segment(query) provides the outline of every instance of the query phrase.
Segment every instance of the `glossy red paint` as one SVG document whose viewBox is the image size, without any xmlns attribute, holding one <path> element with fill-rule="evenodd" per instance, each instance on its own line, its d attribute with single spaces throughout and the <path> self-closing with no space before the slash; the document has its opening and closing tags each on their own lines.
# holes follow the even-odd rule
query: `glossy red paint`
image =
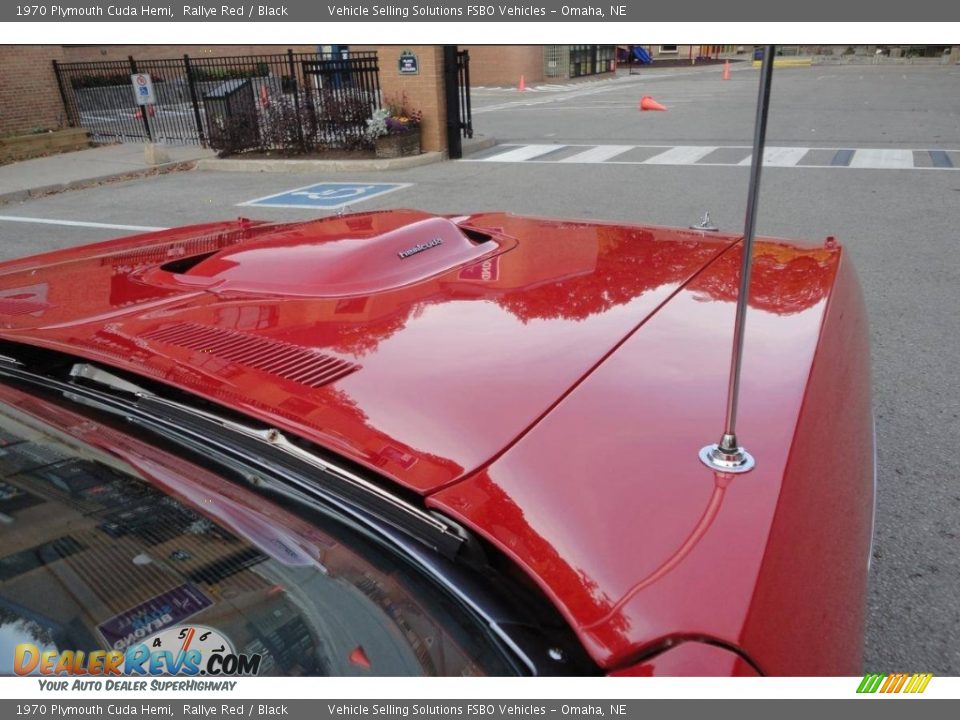
<svg viewBox="0 0 960 720">
<path fill-rule="evenodd" d="M 859 666 L 872 490 L 868 365 L 861 294 L 851 270 L 843 267 L 840 250 L 807 249 L 761 240 L 757 246 L 747 325 L 738 435 L 758 460 L 754 471 L 738 477 L 713 473 L 699 462 L 697 449 L 718 438 L 723 416 L 740 249 L 726 253 L 684 288 L 512 448 L 474 477 L 431 496 L 428 503 L 486 534 L 535 578 L 565 613 L 598 664 L 614 669 L 657 647 L 666 630 L 711 638 L 742 649 L 768 673 L 855 674 Z M 793 636 L 796 612 L 806 631 Z M 830 341 L 817 349 L 821 330 Z"/>
<path fill-rule="evenodd" d="M 247 222 L 160 233 L 0 266 L 0 297 L 19 295 L 32 312 L 0 312 L 0 337 L 66 351 L 157 379 L 302 435 L 424 496 L 428 505 L 456 517 L 491 541 L 523 568 L 563 612 L 596 662 L 611 672 L 642 665 L 668 636 L 706 638 L 741 650 L 768 673 L 854 674 L 859 661 L 873 461 L 865 317 L 855 277 L 839 247 L 808 248 L 763 238 L 757 242 L 748 314 L 739 435 L 758 462 L 756 470 L 738 477 L 716 475 L 700 463 L 696 451 L 721 433 L 740 254 L 735 235 L 486 214 L 454 219 L 467 236 L 448 220 L 410 211 L 354 215 L 279 227 Z M 155 340 L 199 325 L 232 333 L 230 343 L 306 348 L 360 368 L 316 389 L 245 363 L 228 345 L 197 348 Z M 443 242 L 402 259 L 396 254 L 435 237 Z M 687 643 L 668 653 L 720 656 Z M 176 261 L 199 253 L 212 253 L 197 263 Z"/>
<path fill-rule="evenodd" d="M 257 416 L 312 439 L 419 492 L 426 493 L 460 479 L 496 456 L 685 282 L 736 240 L 732 237 L 663 229 L 535 219 L 493 214 L 460 219 L 460 224 L 492 236 L 486 243 L 467 239 L 449 220 L 411 211 L 330 218 L 303 224 L 218 231 L 193 242 L 203 252 L 218 251 L 192 267 L 176 263 L 186 252 L 163 254 L 163 246 L 139 247 L 86 259 L 75 255 L 50 267 L 41 264 L 0 275 L 0 290 L 44 284 L 51 307 L 38 313 L 0 316 L 7 336 L 120 365 Z M 281 347 L 309 348 L 360 368 L 334 383 L 315 389 L 237 361 L 234 354 L 164 342 L 155 337 L 184 336 L 198 326 L 244 334 L 236 342 L 273 341 L 282 365 Z M 442 235 L 444 243 L 403 259 L 396 253 Z M 352 277 L 324 268 L 321 258 L 347 259 Z M 496 257 L 497 279 L 466 270 Z M 314 276 L 314 296 L 305 295 Z M 364 290 L 343 296 L 348 287 Z"/>
</svg>

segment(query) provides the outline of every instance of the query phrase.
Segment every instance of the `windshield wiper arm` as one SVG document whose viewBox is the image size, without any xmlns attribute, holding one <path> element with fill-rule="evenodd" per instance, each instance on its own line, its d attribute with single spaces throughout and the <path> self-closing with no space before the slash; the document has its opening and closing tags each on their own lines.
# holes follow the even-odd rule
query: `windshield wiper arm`
<svg viewBox="0 0 960 720">
<path fill-rule="evenodd" d="M 68 372 L 72 381 L 65 381 L 30 370 L 20 360 L 0 354 L 0 374 L 41 386 L 61 394 L 68 399 L 115 415 L 158 432 L 172 441 L 188 439 L 191 446 L 215 447 L 220 458 L 225 456 L 312 496 L 325 500 L 363 520 L 375 519 L 426 544 L 448 557 L 455 558 L 468 541 L 464 531 L 454 524 L 415 505 L 401 496 L 392 493 L 352 471 L 333 463 L 295 444 L 276 428 L 256 428 L 183 403 L 161 397 L 130 381 L 89 363 L 75 363 Z"/>
</svg>

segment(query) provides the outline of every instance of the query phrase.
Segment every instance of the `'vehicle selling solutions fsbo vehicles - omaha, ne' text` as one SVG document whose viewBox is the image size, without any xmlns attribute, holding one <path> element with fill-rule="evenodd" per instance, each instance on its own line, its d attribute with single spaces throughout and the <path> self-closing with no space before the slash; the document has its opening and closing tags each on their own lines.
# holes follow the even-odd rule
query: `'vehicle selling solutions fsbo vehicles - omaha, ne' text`
<svg viewBox="0 0 960 720">
<path fill-rule="evenodd" d="M 376 674 L 853 675 L 859 670 L 874 491 L 874 459 L 866 315 L 851 260 L 832 238 L 812 245 L 753 236 L 754 193 L 745 234 L 492 214 L 441 216 L 405 210 L 351 214 L 281 225 L 242 219 L 152 233 L 6 262 L 0 275 L 0 673 L 46 676 Z M 725 404 L 738 429 L 721 428 Z"/>
</svg>

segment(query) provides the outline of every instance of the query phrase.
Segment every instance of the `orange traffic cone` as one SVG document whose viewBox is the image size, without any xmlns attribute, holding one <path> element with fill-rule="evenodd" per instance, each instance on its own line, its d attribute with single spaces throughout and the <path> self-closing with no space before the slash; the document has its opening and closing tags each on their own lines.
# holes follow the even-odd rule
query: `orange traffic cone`
<svg viewBox="0 0 960 720">
<path fill-rule="evenodd" d="M 724 64 L 722 78 L 725 81 L 730 79 L 730 64 L 728 58 Z"/>
<path fill-rule="evenodd" d="M 642 111 L 666 111 L 668 108 L 654 100 L 649 96 L 643 96 L 640 101 L 639 108 Z"/>
<path fill-rule="evenodd" d="M 518 88 L 519 91 L 526 91 L 527 87 L 526 89 L 525 79 L 524 75 L 521 75 L 520 78 Z"/>
<path fill-rule="evenodd" d="M 349 655 L 348 658 L 351 663 L 366 670 L 371 670 L 371 663 L 367 655 L 362 646 L 358 645 Z"/>
</svg>

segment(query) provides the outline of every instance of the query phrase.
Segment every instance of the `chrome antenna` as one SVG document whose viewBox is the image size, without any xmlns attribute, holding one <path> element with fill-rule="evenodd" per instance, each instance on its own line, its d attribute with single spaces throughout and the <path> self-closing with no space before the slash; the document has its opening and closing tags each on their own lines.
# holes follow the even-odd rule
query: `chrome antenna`
<svg viewBox="0 0 960 720">
<path fill-rule="evenodd" d="M 724 432 L 719 443 L 703 447 L 699 453 L 700 460 L 713 470 L 729 473 L 744 473 L 755 467 L 755 460 L 739 442 L 735 432 L 736 425 L 745 322 L 748 299 L 753 245 L 755 230 L 761 171 L 763 159 L 775 46 L 768 45 L 764 47 L 757 103 L 750 177 L 748 191 L 739 288 L 737 301 L 728 389 Z"/>
</svg>

